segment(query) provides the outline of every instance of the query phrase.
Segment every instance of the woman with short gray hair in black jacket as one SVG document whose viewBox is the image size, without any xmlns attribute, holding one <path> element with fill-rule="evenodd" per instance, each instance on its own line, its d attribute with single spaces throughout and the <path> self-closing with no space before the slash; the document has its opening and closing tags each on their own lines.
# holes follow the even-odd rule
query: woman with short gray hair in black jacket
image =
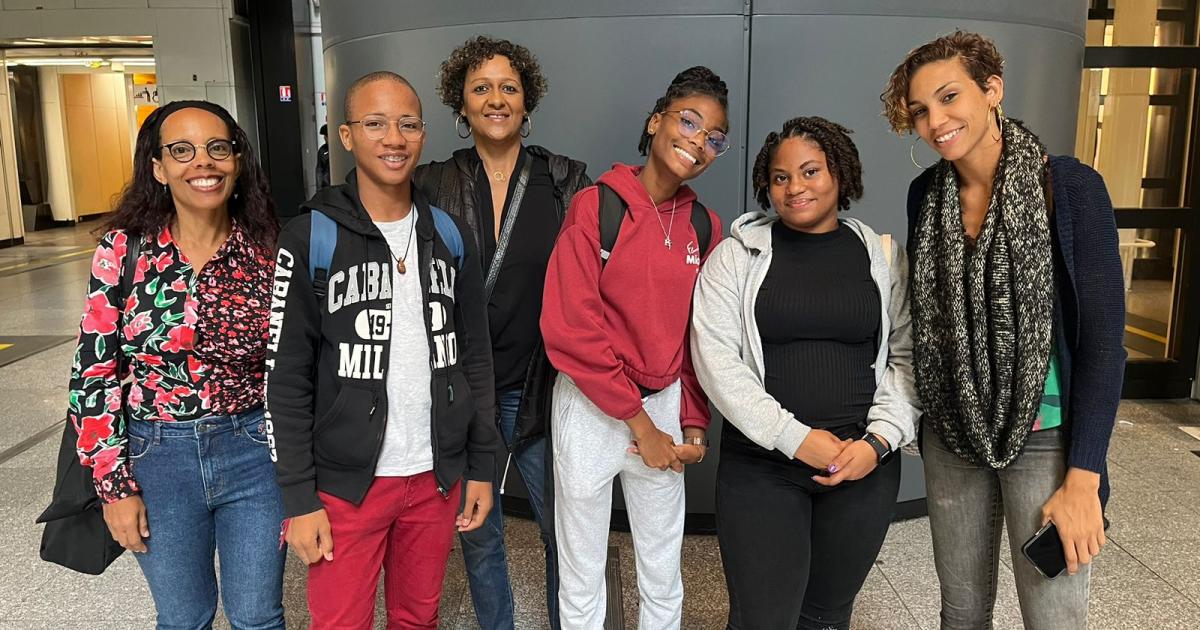
<svg viewBox="0 0 1200 630">
<path fill-rule="evenodd" d="M 558 628 L 556 555 L 546 428 L 554 371 L 546 357 L 538 324 L 547 262 L 571 197 L 591 183 L 583 163 L 522 142 L 533 130 L 532 114 L 548 86 L 535 57 L 526 47 L 481 35 L 458 46 L 441 66 L 438 94 L 455 113 L 457 134 L 474 145 L 454 152 L 448 160 L 420 166 L 414 180 L 436 206 L 466 222 L 481 251 L 495 368 L 498 425 L 510 451 L 509 464 L 515 462 L 529 492 L 530 504 L 546 548 L 548 609 L 551 626 Z M 483 527 L 460 536 L 478 623 L 485 630 L 514 628 L 513 601 L 504 546 L 502 513 L 499 507 L 501 484 L 496 484 L 495 506 Z"/>
</svg>

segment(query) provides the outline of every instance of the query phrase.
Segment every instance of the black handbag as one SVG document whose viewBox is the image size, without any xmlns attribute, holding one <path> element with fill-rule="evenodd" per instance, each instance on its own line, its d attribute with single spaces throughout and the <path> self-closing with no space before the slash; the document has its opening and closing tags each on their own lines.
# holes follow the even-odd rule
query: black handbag
<svg viewBox="0 0 1200 630">
<path fill-rule="evenodd" d="M 112 538 L 103 516 L 103 503 L 94 490 L 92 468 L 81 465 L 76 448 L 78 434 L 74 424 L 67 418 L 59 451 L 55 486 L 50 504 L 37 519 L 36 523 L 45 523 L 40 546 L 41 559 L 81 573 L 99 575 L 124 552 L 124 548 Z M 117 303 L 122 304 L 130 291 L 140 249 L 140 237 L 130 236 L 123 261 Z M 119 378 L 124 372 L 124 353 L 118 344 L 117 359 L 117 373 Z"/>
</svg>

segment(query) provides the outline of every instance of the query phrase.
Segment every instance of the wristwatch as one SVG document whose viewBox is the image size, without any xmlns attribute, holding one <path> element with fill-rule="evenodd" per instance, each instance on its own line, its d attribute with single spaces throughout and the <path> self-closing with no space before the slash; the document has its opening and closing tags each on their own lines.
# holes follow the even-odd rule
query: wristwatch
<svg viewBox="0 0 1200 630">
<path fill-rule="evenodd" d="M 702 453 L 700 458 L 696 463 L 698 464 L 702 462 L 706 454 L 707 449 L 709 445 L 707 437 L 697 436 L 692 437 L 684 437 L 682 443 L 686 445 L 693 445 L 703 447 L 704 451 Z"/>
<path fill-rule="evenodd" d="M 893 455 L 893 451 L 879 439 L 876 435 L 868 433 L 862 440 L 867 443 L 875 450 L 877 457 L 877 464 L 882 465 L 888 462 Z"/>
</svg>

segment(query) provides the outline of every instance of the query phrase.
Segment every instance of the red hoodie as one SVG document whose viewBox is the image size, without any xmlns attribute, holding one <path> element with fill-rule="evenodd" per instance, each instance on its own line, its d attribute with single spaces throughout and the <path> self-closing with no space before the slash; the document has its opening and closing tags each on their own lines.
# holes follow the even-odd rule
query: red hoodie
<svg viewBox="0 0 1200 630">
<path fill-rule="evenodd" d="M 642 168 L 617 164 L 597 180 L 616 191 L 628 206 L 613 253 L 601 273 L 599 233 L 599 194 L 596 186 L 585 188 L 574 196 L 548 265 L 541 318 L 541 327 L 548 356 L 555 368 L 572 378 L 581 391 L 605 414 L 626 421 L 643 408 L 638 385 L 658 390 L 682 379 L 681 425 L 707 428 L 710 421 L 709 406 L 692 367 L 688 338 L 693 290 L 701 263 L 721 239 L 721 220 L 709 210 L 713 236 L 707 252 L 700 252 L 690 218 L 695 192 L 682 185 L 674 197 L 657 206 L 661 226 L 649 194 L 636 177 Z M 664 246 L 664 229 L 670 227 L 672 250 Z"/>
</svg>

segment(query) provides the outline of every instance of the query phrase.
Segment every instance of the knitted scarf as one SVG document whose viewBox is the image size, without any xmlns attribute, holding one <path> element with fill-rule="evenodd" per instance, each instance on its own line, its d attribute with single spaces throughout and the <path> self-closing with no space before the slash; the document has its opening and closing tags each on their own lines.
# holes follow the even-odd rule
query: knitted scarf
<svg viewBox="0 0 1200 630">
<path fill-rule="evenodd" d="M 1004 468 L 1018 457 L 1031 431 L 1042 399 L 1051 345 L 1054 293 L 1052 247 L 1044 184 L 1046 151 L 1038 138 L 1013 119 L 1003 119 L 1002 154 L 987 213 L 973 252 L 967 252 L 957 176 L 952 164 L 942 159 L 937 165 L 918 218 L 912 286 L 912 306 L 916 384 L 926 418 L 948 448 L 966 460 L 995 469 Z"/>
</svg>

